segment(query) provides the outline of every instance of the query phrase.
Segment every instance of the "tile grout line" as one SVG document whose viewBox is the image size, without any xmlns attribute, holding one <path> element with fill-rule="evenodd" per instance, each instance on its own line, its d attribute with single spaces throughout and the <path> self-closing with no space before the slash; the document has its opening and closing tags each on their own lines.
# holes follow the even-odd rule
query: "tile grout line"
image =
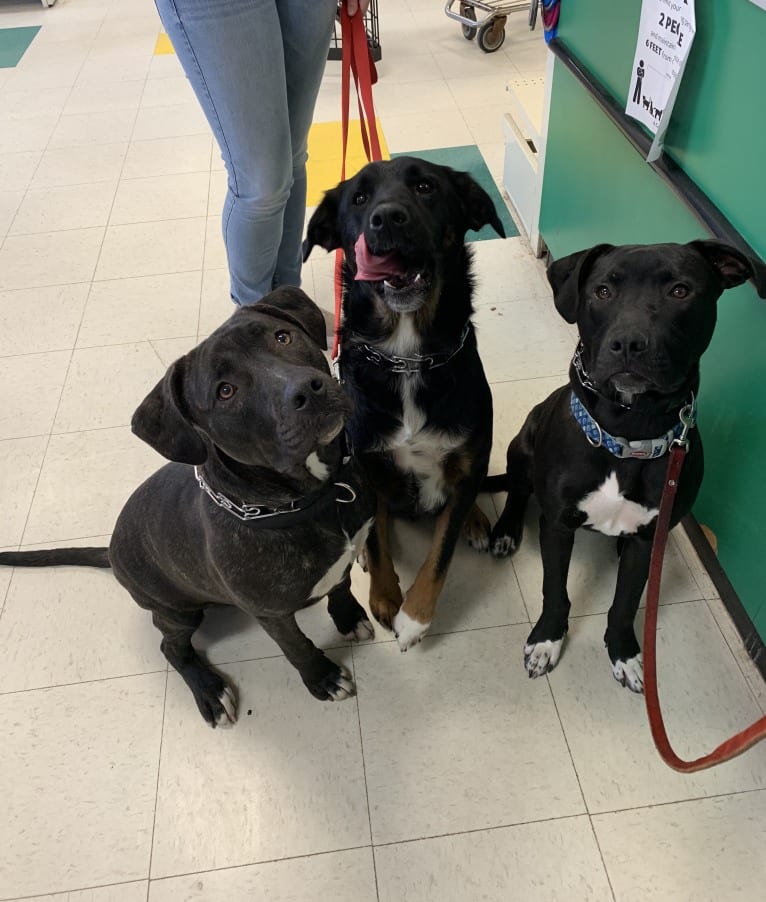
<svg viewBox="0 0 766 902">
<path fill-rule="evenodd" d="M 74 281 L 47 283 L 29 286 L 9 288 L 0 288 L 0 293 L 18 292 L 48 288 L 64 288 L 76 285 L 91 285 L 95 283 L 103 283 L 114 282 L 131 279 L 150 278 L 162 276 L 174 275 L 203 271 L 198 267 L 168 271 L 144 273 L 130 276 L 112 276 L 105 278 L 78 279 Z M 186 221 L 192 219 L 201 219 L 205 217 L 184 217 L 176 220 L 155 220 L 143 223 L 131 223 L 126 225 L 138 225 L 155 224 L 163 222 L 173 222 Z M 210 271 L 225 269 L 225 267 L 211 267 Z M 98 227 L 90 227 L 91 230 L 105 228 L 98 225 Z M 36 234 L 56 234 L 48 231 L 48 233 L 34 233 Z M 82 231 L 78 230 L 60 230 L 63 231 Z M 118 229 L 123 226 L 113 226 Z"/>
<path fill-rule="evenodd" d="M 172 341 L 195 339 L 195 334 L 188 334 L 164 336 L 160 337 L 156 336 L 141 338 L 131 341 L 90 344 L 81 345 L 75 348 L 51 348 L 44 350 L 5 355 L 0 354 L 0 361 L 59 353 L 74 350 L 98 350 L 104 348 L 117 348 L 140 344 L 149 344 L 153 342 Z"/>
<path fill-rule="evenodd" d="M 151 673 L 158 673 L 163 671 L 153 670 L 131 673 L 119 674 L 63 683 L 32 687 L 16 690 L 0 691 L 0 696 L 16 694 L 23 692 L 36 692 L 76 685 L 136 677 Z M 452 636 L 491 630 L 505 630 L 517 626 L 530 626 L 529 622 L 523 621 L 518 623 L 501 624 L 469 628 L 441 633 L 429 633 L 423 641 L 429 641 L 433 639 L 442 639 Z M 213 667 L 225 667 L 231 665 L 284 658 L 283 654 L 277 652 L 242 658 L 222 659 L 211 662 Z M 395 639 L 361 643 L 357 642 L 345 642 L 340 638 L 337 645 L 333 643 L 322 646 L 321 651 L 331 651 L 353 647 L 359 648 L 378 647 L 395 644 Z M 32 547 L 43 543 L 29 543 L 28 546 L 19 546 L 17 550 L 36 550 Z M 82 541 L 83 537 L 70 539 L 72 541 Z M 66 539 L 51 541 L 71 541 Z"/>
<path fill-rule="evenodd" d="M 613 885 L 593 823 L 589 806 L 583 789 L 582 784 L 575 760 L 561 715 L 555 698 L 555 694 L 549 678 L 546 674 L 546 680 L 550 694 L 551 699 L 561 728 L 562 734 L 578 784 L 588 821 L 599 855 L 612 898 L 616 902 L 616 897 Z"/>
<path fill-rule="evenodd" d="M 76 226 L 57 229 L 46 229 L 41 231 L 8 233 L 7 238 L 29 238 L 44 235 L 51 235 L 88 230 L 115 228 L 142 225 L 149 225 L 159 223 L 172 223 L 205 218 L 200 216 L 179 216 L 171 218 L 131 220 L 130 221 L 100 225 Z M 64 188 L 109 184 L 112 180 L 84 183 L 77 185 L 56 186 L 52 188 L 38 189 L 46 191 L 55 190 L 59 187 Z M 115 197 L 112 201 L 112 209 L 120 182 L 135 181 L 135 179 L 125 179 L 119 178 L 115 184 Z M 109 279 L 98 279 L 93 278 L 86 281 L 92 282 L 98 281 L 113 281 L 124 277 L 113 277 Z M 123 278 L 138 278 L 142 276 L 129 276 Z M 205 173 L 188 173 L 196 176 Z M 171 176 L 162 176 L 159 178 L 167 178 Z M 78 284 L 76 283 L 64 283 L 68 284 Z"/>
<path fill-rule="evenodd" d="M 170 672 L 170 668 L 166 666 L 162 716 L 161 720 L 160 739 L 157 761 L 157 774 L 155 788 L 155 795 L 151 837 L 149 847 L 149 859 L 147 871 L 147 879 L 146 902 L 149 902 L 149 898 L 151 889 L 151 878 L 158 805 L 160 779 L 162 762 L 162 752 L 163 748 L 168 689 Z"/>
<path fill-rule="evenodd" d="M 21 208 L 30 190 L 35 176 L 49 147 L 52 136 L 64 115 L 64 109 L 74 91 L 80 74 L 90 54 L 98 42 L 99 36 L 107 17 L 107 11 L 105 10 L 100 20 L 98 29 L 90 40 L 88 50 L 82 63 L 79 67 L 73 82 L 69 89 L 64 103 L 41 151 L 40 156 L 27 184 L 20 202 L 8 226 L 8 230 L 0 245 L 0 251 L 4 248 L 8 238 L 11 237 L 11 230 Z"/>
<path fill-rule="evenodd" d="M 607 815 L 621 814 L 634 811 L 641 811 L 696 802 L 712 801 L 717 799 L 761 793 L 766 794 L 766 785 L 747 789 L 716 793 L 709 795 L 702 795 L 659 802 L 655 802 L 644 805 L 636 805 L 600 811 L 592 812 L 590 817 L 601 817 Z"/>
<path fill-rule="evenodd" d="M 141 102 L 145 93 L 149 77 L 151 62 L 150 57 L 144 77 L 135 81 L 142 81 L 142 86 L 137 105 L 134 111 L 133 120 L 125 151 L 122 160 L 115 190 L 106 220 L 101 243 L 94 264 L 89 287 L 79 324 L 74 338 L 73 355 L 77 345 L 81 328 L 87 312 L 97 271 L 110 225 L 110 220 L 114 209 L 120 182 L 126 165 L 128 151 L 135 131 L 141 107 Z M 99 35 L 107 18 L 106 16 L 99 31 Z"/>
<path fill-rule="evenodd" d="M 199 342 L 200 338 L 200 327 L 202 319 L 202 303 L 204 287 L 205 269 L 205 262 L 207 254 L 207 233 L 210 214 L 210 208 L 211 192 L 213 179 L 212 172 L 213 157 L 214 149 L 218 146 L 215 136 L 211 134 L 211 147 L 209 157 L 207 202 L 206 206 L 205 225 L 205 232 L 202 251 L 202 264 L 197 314 L 196 341 Z"/>
<path fill-rule="evenodd" d="M 360 697 L 357 690 L 356 702 L 358 723 L 362 764 L 366 803 L 368 815 L 368 819 L 370 842 L 376 898 L 380 902 L 380 894 L 377 873 L 377 865 L 375 855 L 375 846 L 373 840 L 373 836 L 368 783 L 367 780 L 363 733 L 361 722 L 361 710 Z M 354 643 L 351 643 L 351 655 L 355 684 L 356 682 L 356 663 L 354 651 Z"/>
<path fill-rule="evenodd" d="M 54 432 L 56 421 L 72 367 L 74 357 L 78 349 L 77 344 L 82 325 L 85 319 L 90 301 L 96 274 L 109 227 L 109 220 L 113 211 L 122 174 L 127 157 L 127 149 L 134 132 L 140 109 L 140 102 L 146 89 L 149 67 L 144 77 L 142 89 L 138 104 L 134 113 L 131 132 L 122 161 L 106 224 L 103 228 L 101 243 L 94 263 L 90 279 L 85 283 L 89 285 L 77 328 L 74 337 L 70 358 L 64 378 L 43 456 L 39 474 L 34 489 L 21 537 L 24 538 L 41 476 L 53 435 L 64 434 Z M 97 42 L 108 16 L 104 16 L 88 56 Z M 87 63 L 87 56 L 83 66 Z"/>
<path fill-rule="evenodd" d="M 373 849 L 421 842 L 445 838 L 517 828 L 521 828 L 527 825 L 548 823 L 615 814 L 620 814 L 632 811 L 640 811 L 673 805 L 683 805 L 689 803 L 701 801 L 709 801 L 736 796 L 742 796 L 758 793 L 766 794 L 766 786 L 713 795 L 679 799 L 671 801 L 600 812 L 573 814 L 529 819 L 484 827 L 471 828 L 466 830 L 441 833 L 377 843 L 373 845 Z"/>
<path fill-rule="evenodd" d="M 107 889 L 113 887 L 129 886 L 137 883 L 144 882 L 145 878 L 137 878 L 129 880 L 113 882 L 104 884 L 98 884 L 91 886 L 84 886 L 62 890 L 53 890 L 49 893 L 26 895 L 0 898 L 0 902 L 24 902 L 24 900 L 30 900 L 40 902 L 41 899 L 50 899 L 51 897 L 60 896 L 69 898 L 71 894 L 75 893 L 90 892 L 94 890 Z"/>
<path fill-rule="evenodd" d="M 372 848 L 382 848 L 428 841 L 460 836 L 518 828 L 522 828 L 528 825 L 550 823 L 588 817 L 587 812 L 583 813 L 539 818 L 523 821 L 516 821 L 488 826 L 428 835 L 377 843 Z"/>
<path fill-rule="evenodd" d="M 525 611 L 527 615 L 527 619 L 531 626 L 532 623 L 532 619 L 525 595 L 521 583 L 521 581 L 514 565 L 513 557 L 511 557 L 510 562 L 514 579 Z M 494 504 L 493 492 L 490 496 Z M 497 507 L 496 510 L 497 515 Z"/>
<path fill-rule="evenodd" d="M 28 526 L 30 516 L 47 456 L 56 419 L 60 406 L 74 354 L 75 341 L 69 355 L 69 359 L 51 424 L 43 450 L 39 469 L 36 476 L 25 518 L 20 532 L 19 541 L 22 541 Z M 74 91 L 78 78 L 90 55 L 97 43 L 107 17 L 106 11 L 99 24 L 99 28 L 91 40 L 88 51 L 82 63 L 78 69 L 73 83 L 69 90 L 65 103 L 49 135 L 24 195 L 25 199 L 31 183 L 41 164 L 49 145 L 54 132 L 63 115 L 63 109 Z M 91 292 L 89 287 L 80 320 L 80 325 L 87 306 L 87 298 Z M 18 209 L 9 227 L 9 232 L 18 213 Z M 92 288 L 92 277 L 95 273 L 95 264 L 89 283 Z M 7 239 L 7 234 L 0 248 L 5 246 Z M 106 230 L 105 228 L 102 238 L 102 245 Z M 5 608 L 5 599 L 3 605 L 3 613 Z M 13 578 L 12 573 L 9 589 Z M 78 325 L 78 335 L 80 326 Z"/>
<path fill-rule="evenodd" d="M 237 864 L 214 867 L 205 870 L 174 873 L 151 878 L 150 883 L 155 883 L 182 878 L 241 869 L 256 866 L 280 863 L 290 861 L 297 861 L 303 859 L 334 855 L 347 852 L 371 849 L 369 845 L 346 847 L 334 850 L 326 850 L 295 855 L 286 856 L 282 858 L 273 858 L 248 861 Z"/>
<path fill-rule="evenodd" d="M 99 683 L 103 683 L 126 679 L 130 679 L 167 672 L 167 665 L 165 669 L 155 670 L 155 669 L 131 673 L 119 674 L 88 679 L 78 680 L 62 683 L 56 683 L 45 686 L 34 686 L 21 689 L 16 689 L 0 691 L 0 698 L 27 693 L 38 692 L 44 692 L 52 690 Z"/>
</svg>

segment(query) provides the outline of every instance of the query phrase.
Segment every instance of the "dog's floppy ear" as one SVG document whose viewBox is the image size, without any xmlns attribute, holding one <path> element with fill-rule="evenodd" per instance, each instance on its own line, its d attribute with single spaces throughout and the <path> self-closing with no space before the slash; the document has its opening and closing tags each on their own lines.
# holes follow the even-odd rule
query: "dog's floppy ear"
<svg viewBox="0 0 766 902">
<path fill-rule="evenodd" d="M 758 260 L 751 258 L 730 245 L 717 240 L 698 240 L 689 242 L 689 246 L 698 251 L 718 273 L 725 289 L 732 288 L 752 279 L 760 298 L 766 298 L 766 267 Z"/>
<path fill-rule="evenodd" d="M 327 347 L 326 340 L 326 326 L 323 314 L 313 300 L 301 289 L 291 286 L 281 286 L 263 297 L 259 302 L 241 307 L 240 313 L 265 313 L 290 322 L 298 326 L 325 351 Z"/>
<path fill-rule="evenodd" d="M 164 377 L 147 396 L 135 412 L 131 421 L 132 432 L 169 460 L 196 465 L 204 463 L 208 456 L 206 446 L 184 412 L 182 397 L 182 385 L 188 360 L 184 356 L 171 365 Z"/>
<path fill-rule="evenodd" d="M 600 244 L 591 248 L 574 253 L 559 259 L 548 266 L 547 273 L 549 282 L 553 290 L 555 306 L 559 313 L 568 323 L 575 323 L 579 312 L 582 284 L 595 261 L 604 253 L 615 246 L 608 244 Z"/>
<path fill-rule="evenodd" d="M 500 237 L 506 238 L 504 229 L 492 200 L 485 190 L 466 172 L 453 171 L 452 176 L 454 186 L 466 212 L 466 229 L 478 231 L 485 225 L 490 225 Z"/>
<path fill-rule="evenodd" d="M 313 247 L 317 245 L 329 251 L 339 248 L 342 242 L 338 219 L 340 201 L 343 187 L 346 183 L 342 182 L 336 187 L 325 192 L 323 199 L 309 220 L 306 237 L 302 245 L 303 263 L 307 260 Z"/>
</svg>

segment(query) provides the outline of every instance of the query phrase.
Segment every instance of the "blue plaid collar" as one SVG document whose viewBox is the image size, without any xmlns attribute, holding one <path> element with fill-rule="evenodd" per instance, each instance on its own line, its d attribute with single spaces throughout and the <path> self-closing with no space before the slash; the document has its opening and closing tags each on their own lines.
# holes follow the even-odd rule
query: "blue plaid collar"
<svg viewBox="0 0 766 902">
<path fill-rule="evenodd" d="M 570 400 L 570 408 L 573 416 L 582 429 L 589 443 L 595 447 L 603 447 L 616 457 L 623 459 L 652 459 L 660 457 L 667 453 L 673 441 L 680 438 L 687 424 L 680 418 L 675 427 L 657 438 L 632 440 L 609 434 L 597 423 L 573 390 Z M 692 396 L 691 402 L 683 408 L 682 412 L 692 428 L 696 422 L 696 399 Z"/>
</svg>

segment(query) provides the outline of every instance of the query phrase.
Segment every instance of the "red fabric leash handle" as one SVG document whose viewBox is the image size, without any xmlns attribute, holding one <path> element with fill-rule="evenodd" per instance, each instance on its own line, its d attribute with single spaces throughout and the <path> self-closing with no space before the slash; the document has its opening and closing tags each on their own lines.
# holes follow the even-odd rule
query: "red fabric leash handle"
<svg viewBox="0 0 766 902">
<path fill-rule="evenodd" d="M 656 664 L 656 636 L 659 596 L 664 552 L 669 530 L 670 519 L 678 486 L 678 481 L 686 453 L 686 445 L 674 445 L 671 450 L 652 548 L 648 581 L 643 643 L 644 669 L 644 690 L 647 713 L 653 740 L 662 759 L 674 770 L 685 773 L 703 770 L 732 759 L 766 737 L 766 715 L 757 721 L 721 744 L 708 754 L 691 761 L 680 758 L 673 749 L 666 732 L 658 695 Z"/>
<path fill-rule="evenodd" d="M 362 141 L 368 161 L 383 159 L 376 123 L 372 94 L 372 86 L 377 80 L 377 74 L 368 44 L 364 18 L 360 11 L 350 17 L 344 2 L 340 9 L 342 56 L 342 150 L 341 181 L 345 180 L 349 122 L 350 78 L 353 73 L 358 103 Z M 332 355 L 334 360 L 338 358 L 340 339 L 343 249 L 339 248 L 336 252 L 334 276 L 335 284 L 335 328 Z"/>
</svg>

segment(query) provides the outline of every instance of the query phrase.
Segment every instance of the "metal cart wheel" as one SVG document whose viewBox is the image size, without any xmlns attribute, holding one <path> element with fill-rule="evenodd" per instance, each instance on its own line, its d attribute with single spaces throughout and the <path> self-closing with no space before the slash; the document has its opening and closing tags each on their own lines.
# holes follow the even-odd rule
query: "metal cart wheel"
<svg viewBox="0 0 766 902">
<path fill-rule="evenodd" d="M 505 39 L 505 25 L 507 20 L 507 16 L 498 16 L 493 19 L 479 28 L 477 34 L 477 43 L 483 52 L 490 53 L 497 51 L 502 45 Z"/>
<path fill-rule="evenodd" d="M 464 17 L 476 21 L 476 16 L 475 9 L 471 6 L 461 3 L 460 6 L 460 14 Z M 476 35 L 477 28 L 462 24 L 461 27 L 464 38 L 469 41 L 473 40 Z"/>
</svg>

